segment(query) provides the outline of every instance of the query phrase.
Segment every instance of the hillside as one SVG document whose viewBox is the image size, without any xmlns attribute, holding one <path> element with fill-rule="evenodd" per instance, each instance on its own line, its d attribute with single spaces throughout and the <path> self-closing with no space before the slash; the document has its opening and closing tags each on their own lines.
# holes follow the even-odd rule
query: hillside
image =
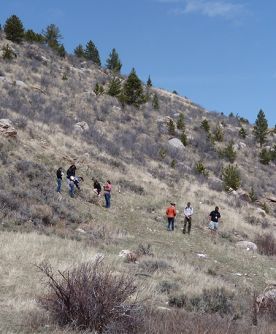
<svg viewBox="0 0 276 334">
<path fill-rule="evenodd" d="M 116 274 L 125 272 L 134 277 L 143 300 L 152 313 L 141 333 L 275 333 L 275 315 L 271 319 L 260 315 L 257 327 L 252 327 L 253 294 L 262 292 L 268 283 L 276 280 L 275 253 L 271 256 L 237 247 L 239 241 L 256 242 L 269 235 L 275 247 L 276 205 L 276 183 L 275 160 L 266 165 L 261 163 L 259 157 L 261 149 L 255 142 L 252 125 L 240 117 L 210 112 L 188 99 L 155 87 L 148 88 L 151 99 L 138 109 L 130 105 L 122 106 L 118 99 L 105 93 L 96 96 L 94 90 L 97 82 L 106 89 L 113 76 L 110 71 L 96 66 L 92 63 L 69 55 L 62 59 L 44 45 L 23 43 L 19 45 L 6 40 L 1 34 L 0 49 L 8 43 L 17 57 L 9 61 L 0 58 L 0 90 L 1 94 L 0 119 L 8 119 L 17 133 L 10 136 L 0 133 L 0 185 L 1 212 L 0 239 L 1 244 L 0 273 L 1 286 L 0 333 L 74 333 L 78 331 L 57 326 L 37 302 L 37 298 L 46 291 L 41 281 L 42 274 L 34 266 L 46 261 L 56 270 L 68 269 L 101 256 Z M 221 288 L 227 301 L 222 302 L 218 307 L 231 303 L 221 318 L 217 313 L 201 307 L 195 302 L 188 307 L 177 308 L 177 299 L 202 300 L 206 290 L 211 296 L 217 288 Z M 232 139 L 236 154 L 234 165 L 239 169 L 241 185 L 238 190 L 225 191 L 221 175 L 224 167 L 231 164 L 222 152 Z M 61 165 L 65 170 L 74 163 L 77 167 L 77 174 L 85 179 L 74 198 L 70 198 L 65 179 L 60 194 L 56 193 L 56 171 Z M 93 176 L 103 183 L 110 178 L 113 186 L 110 210 L 98 205 L 93 189 Z M 217 204 L 220 209 L 222 219 L 217 240 L 212 239 L 208 230 L 208 216 Z M 188 201 L 192 203 L 194 214 L 191 235 L 182 235 L 183 209 Z M 175 232 L 167 232 L 165 210 L 171 201 L 175 202 L 178 212 Z M 211 141 L 201 125 L 207 119 L 214 135 L 219 128 L 223 135 L 223 141 Z M 117 255 L 124 249 L 141 251 L 137 261 L 125 261 Z M 171 139 L 181 137 L 183 130 L 176 127 L 181 113 L 184 117 L 187 146 Z M 272 128 L 265 144 L 268 150 L 275 150 L 276 135 Z M 159 110 L 152 108 L 152 97 L 155 93 L 158 97 Z M 208 176 L 196 169 L 198 162 L 203 164 Z M 246 138 L 240 138 L 239 133 L 242 126 L 247 132 Z M 173 133 L 168 124 L 175 124 Z"/>
</svg>

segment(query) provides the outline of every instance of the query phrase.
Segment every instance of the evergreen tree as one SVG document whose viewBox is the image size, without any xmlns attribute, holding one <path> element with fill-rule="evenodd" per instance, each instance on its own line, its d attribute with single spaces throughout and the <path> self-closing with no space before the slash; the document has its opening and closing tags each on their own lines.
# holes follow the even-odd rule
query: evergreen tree
<svg viewBox="0 0 276 334">
<path fill-rule="evenodd" d="M 108 88 L 107 93 L 108 94 L 112 96 L 119 96 L 121 93 L 121 82 L 119 78 L 113 77 L 109 84 Z"/>
<path fill-rule="evenodd" d="M 187 146 L 188 142 L 186 132 L 185 134 L 185 130 L 183 130 L 181 134 L 180 139 L 184 146 Z"/>
<path fill-rule="evenodd" d="M 207 119 L 204 119 L 201 123 L 200 127 L 206 132 L 209 133 L 210 129 L 210 127 L 209 123 Z"/>
<path fill-rule="evenodd" d="M 237 166 L 229 165 L 224 168 L 223 167 L 222 175 L 222 179 L 224 183 L 224 187 L 226 191 L 229 191 L 230 189 L 237 190 L 240 186 L 240 174 L 238 170 Z"/>
<path fill-rule="evenodd" d="M 224 150 L 223 152 L 223 156 L 227 159 L 229 160 L 229 162 L 233 163 L 235 161 L 237 153 L 236 152 L 234 149 L 234 144 L 232 140 L 231 140 Z"/>
<path fill-rule="evenodd" d="M 171 119 L 170 118 L 167 127 L 168 125 L 168 131 L 169 135 L 174 136 L 175 136 L 176 132 L 175 134 L 175 125 L 173 120 Z"/>
<path fill-rule="evenodd" d="M 44 40 L 44 36 L 41 34 L 35 32 L 31 29 L 30 29 L 26 31 L 24 37 L 27 42 L 31 42 L 31 43 L 33 42 L 42 43 L 46 40 Z"/>
<path fill-rule="evenodd" d="M 149 76 L 146 84 L 148 88 L 152 87 L 152 82 L 150 76 Z"/>
<path fill-rule="evenodd" d="M 66 54 L 66 51 L 63 44 L 62 44 L 58 46 L 56 50 L 57 50 L 58 55 L 62 58 L 65 58 Z"/>
<path fill-rule="evenodd" d="M 259 155 L 260 162 L 265 165 L 268 165 L 272 159 L 272 153 L 271 151 L 264 148 L 265 149 L 262 149 Z"/>
<path fill-rule="evenodd" d="M 153 109 L 158 110 L 159 110 L 159 102 L 158 95 L 155 93 L 153 97 L 152 104 Z"/>
<path fill-rule="evenodd" d="M 100 60 L 99 53 L 94 43 L 93 43 L 91 39 L 86 45 L 85 52 L 85 58 L 92 61 L 94 63 L 99 66 L 101 66 L 101 62 Z"/>
<path fill-rule="evenodd" d="M 138 77 L 134 68 L 133 68 L 124 84 L 122 97 L 123 103 L 125 103 L 129 105 L 133 105 L 138 108 L 141 104 L 145 103 L 145 97 L 141 80 Z"/>
<path fill-rule="evenodd" d="M 80 43 L 74 50 L 75 57 L 76 56 L 80 58 L 85 58 L 85 52 L 82 45 Z"/>
<path fill-rule="evenodd" d="M 185 130 L 184 114 L 182 113 L 180 113 L 177 123 L 177 129 L 181 130 Z"/>
<path fill-rule="evenodd" d="M 106 67 L 114 72 L 119 73 L 120 73 L 121 68 L 122 66 L 121 62 L 119 58 L 119 56 L 115 49 L 116 48 L 113 48 L 111 54 L 110 52 L 109 57 L 106 62 Z"/>
<path fill-rule="evenodd" d="M 22 41 L 24 37 L 24 28 L 22 23 L 20 19 L 15 15 L 13 15 L 7 19 L 4 26 L 4 30 L 7 39 L 17 43 L 23 42 Z"/>
<path fill-rule="evenodd" d="M 51 24 L 47 26 L 45 31 L 42 32 L 43 35 L 46 43 L 47 43 L 48 46 L 54 49 L 58 49 L 58 48 L 60 45 L 60 41 L 62 38 L 62 36 L 59 29 L 56 25 L 52 24 Z"/>
<path fill-rule="evenodd" d="M 246 138 L 247 134 L 246 129 L 245 131 L 244 127 L 240 127 L 242 128 L 239 130 L 239 136 L 244 139 Z"/>
<path fill-rule="evenodd" d="M 262 146 L 266 141 L 266 140 L 268 133 L 268 123 L 265 116 L 264 112 L 261 110 L 260 110 L 257 116 L 257 120 L 256 118 L 254 129 L 253 132 L 255 136 L 257 142 Z"/>
<path fill-rule="evenodd" d="M 11 59 L 16 58 L 16 55 L 12 49 L 7 43 L 6 45 L 2 47 L 2 58 L 5 60 L 13 60 Z"/>
<path fill-rule="evenodd" d="M 94 89 L 94 93 L 98 96 L 98 95 L 102 95 L 104 92 L 104 87 L 98 83 L 97 82 Z"/>
<path fill-rule="evenodd" d="M 220 125 L 217 125 L 214 131 L 214 136 L 213 138 L 215 141 L 222 142 L 224 138 L 224 134 L 222 129 Z"/>
</svg>

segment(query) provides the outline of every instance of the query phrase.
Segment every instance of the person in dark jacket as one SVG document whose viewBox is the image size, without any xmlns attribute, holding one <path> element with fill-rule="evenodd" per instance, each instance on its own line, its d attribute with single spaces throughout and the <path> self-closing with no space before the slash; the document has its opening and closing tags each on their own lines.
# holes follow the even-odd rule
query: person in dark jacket
<svg viewBox="0 0 276 334">
<path fill-rule="evenodd" d="M 62 181 L 62 177 L 64 173 L 63 174 L 62 167 L 59 167 L 57 171 L 56 170 L 57 182 L 57 188 L 56 190 L 59 194 L 61 191 Z"/>
<path fill-rule="evenodd" d="M 70 166 L 67 171 L 67 179 L 70 179 L 71 176 L 75 177 L 76 169 L 77 169 L 75 165 L 74 164 Z"/>
<path fill-rule="evenodd" d="M 100 184 L 97 179 L 93 179 L 95 178 L 91 179 L 94 180 L 93 190 L 99 197 L 101 193 L 101 191 L 102 189 Z"/>
</svg>

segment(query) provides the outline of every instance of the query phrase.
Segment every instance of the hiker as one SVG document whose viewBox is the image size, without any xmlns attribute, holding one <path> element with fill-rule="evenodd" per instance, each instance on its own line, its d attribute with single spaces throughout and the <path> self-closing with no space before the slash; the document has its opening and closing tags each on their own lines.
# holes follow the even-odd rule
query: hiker
<svg viewBox="0 0 276 334">
<path fill-rule="evenodd" d="M 218 227 L 219 223 L 219 220 L 221 216 L 219 211 L 219 207 L 217 206 L 216 206 L 214 211 L 213 211 L 209 214 L 210 222 L 208 226 L 209 230 L 210 228 L 211 234 L 215 237 L 217 234 Z"/>
<path fill-rule="evenodd" d="M 176 210 L 175 203 L 170 203 L 170 206 L 167 208 L 166 213 L 168 221 L 168 223 L 167 230 L 169 231 L 171 231 L 169 230 L 174 231 L 174 221 L 176 214 Z"/>
<path fill-rule="evenodd" d="M 100 197 L 101 191 L 101 189 L 102 191 L 101 186 L 97 179 L 92 178 L 92 179 L 94 182 L 93 187 L 93 191 L 98 195 L 96 196 Z"/>
<path fill-rule="evenodd" d="M 105 206 L 106 208 L 110 208 L 111 202 L 110 204 L 111 198 L 111 192 L 112 186 L 110 180 L 107 180 L 106 184 L 103 186 L 104 190 L 104 195 L 106 204 Z"/>
<path fill-rule="evenodd" d="M 75 165 L 74 164 L 70 166 L 67 171 L 67 179 L 70 179 L 71 176 L 75 177 L 76 169 L 77 169 Z"/>
<path fill-rule="evenodd" d="M 57 182 L 57 188 L 56 190 L 59 194 L 61 191 L 62 181 L 62 177 L 64 173 L 63 174 L 62 167 L 59 167 L 57 171 L 56 170 Z"/>
<path fill-rule="evenodd" d="M 74 181 L 75 177 L 71 175 L 69 179 L 68 178 L 69 193 L 70 197 L 73 198 L 74 196 L 74 189 L 75 185 Z"/>
<path fill-rule="evenodd" d="M 191 229 L 192 217 L 193 213 L 193 209 L 190 202 L 188 202 L 186 207 L 184 209 L 184 219 L 183 234 L 187 233 L 186 232 L 186 228 L 188 222 L 188 234 L 190 234 Z"/>
</svg>

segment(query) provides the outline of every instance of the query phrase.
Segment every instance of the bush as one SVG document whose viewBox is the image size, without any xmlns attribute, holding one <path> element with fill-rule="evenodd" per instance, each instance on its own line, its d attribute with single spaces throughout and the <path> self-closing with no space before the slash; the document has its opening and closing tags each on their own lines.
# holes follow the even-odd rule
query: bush
<svg viewBox="0 0 276 334">
<path fill-rule="evenodd" d="M 208 177 L 209 173 L 204 165 L 202 161 L 200 161 L 196 163 L 195 168 L 196 173 L 200 174 L 206 177 Z"/>
<path fill-rule="evenodd" d="M 8 44 L 2 47 L 2 58 L 5 60 L 11 60 L 17 56 L 16 54 Z"/>
<path fill-rule="evenodd" d="M 255 240 L 255 242 L 258 248 L 259 253 L 264 255 L 271 256 L 276 255 L 276 239 L 273 234 L 269 234 L 267 233 L 263 235 L 258 235 Z"/>
<path fill-rule="evenodd" d="M 24 28 L 22 23 L 20 19 L 15 15 L 13 15 L 7 19 L 5 24 L 4 26 L 4 30 L 7 39 L 12 41 L 16 43 L 20 43 L 23 40 L 24 36 Z"/>
<path fill-rule="evenodd" d="M 229 189 L 237 190 L 240 186 L 240 175 L 237 166 L 229 165 L 227 167 L 223 168 L 222 175 L 222 179 L 224 183 L 224 189 L 227 191 L 231 190 Z"/>
<path fill-rule="evenodd" d="M 235 150 L 234 149 L 234 145 L 233 141 L 230 141 L 228 145 L 226 146 L 222 152 L 221 152 L 223 157 L 226 158 L 229 162 L 233 163 L 235 161 L 237 154 Z"/>
<path fill-rule="evenodd" d="M 139 265 L 139 267 L 146 271 L 153 273 L 158 270 L 163 271 L 172 270 L 173 268 L 164 260 L 150 259 L 142 261 Z"/>
<path fill-rule="evenodd" d="M 112 329 L 112 333 L 136 333 L 141 320 L 141 308 L 139 304 L 129 301 L 129 298 L 136 292 L 137 288 L 133 279 L 125 275 L 113 275 L 109 268 L 105 268 L 98 259 L 94 264 L 88 263 L 83 264 L 74 269 L 62 272 L 58 271 L 55 275 L 51 266 L 47 264 L 38 265 L 39 270 L 46 276 L 49 290 L 47 294 L 39 299 L 40 304 L 49 312 L 55 322 L 62 326 L 69 325 L 76 329 L 95 331 L 99 333 L 107 332 Z"/>
</svg>

